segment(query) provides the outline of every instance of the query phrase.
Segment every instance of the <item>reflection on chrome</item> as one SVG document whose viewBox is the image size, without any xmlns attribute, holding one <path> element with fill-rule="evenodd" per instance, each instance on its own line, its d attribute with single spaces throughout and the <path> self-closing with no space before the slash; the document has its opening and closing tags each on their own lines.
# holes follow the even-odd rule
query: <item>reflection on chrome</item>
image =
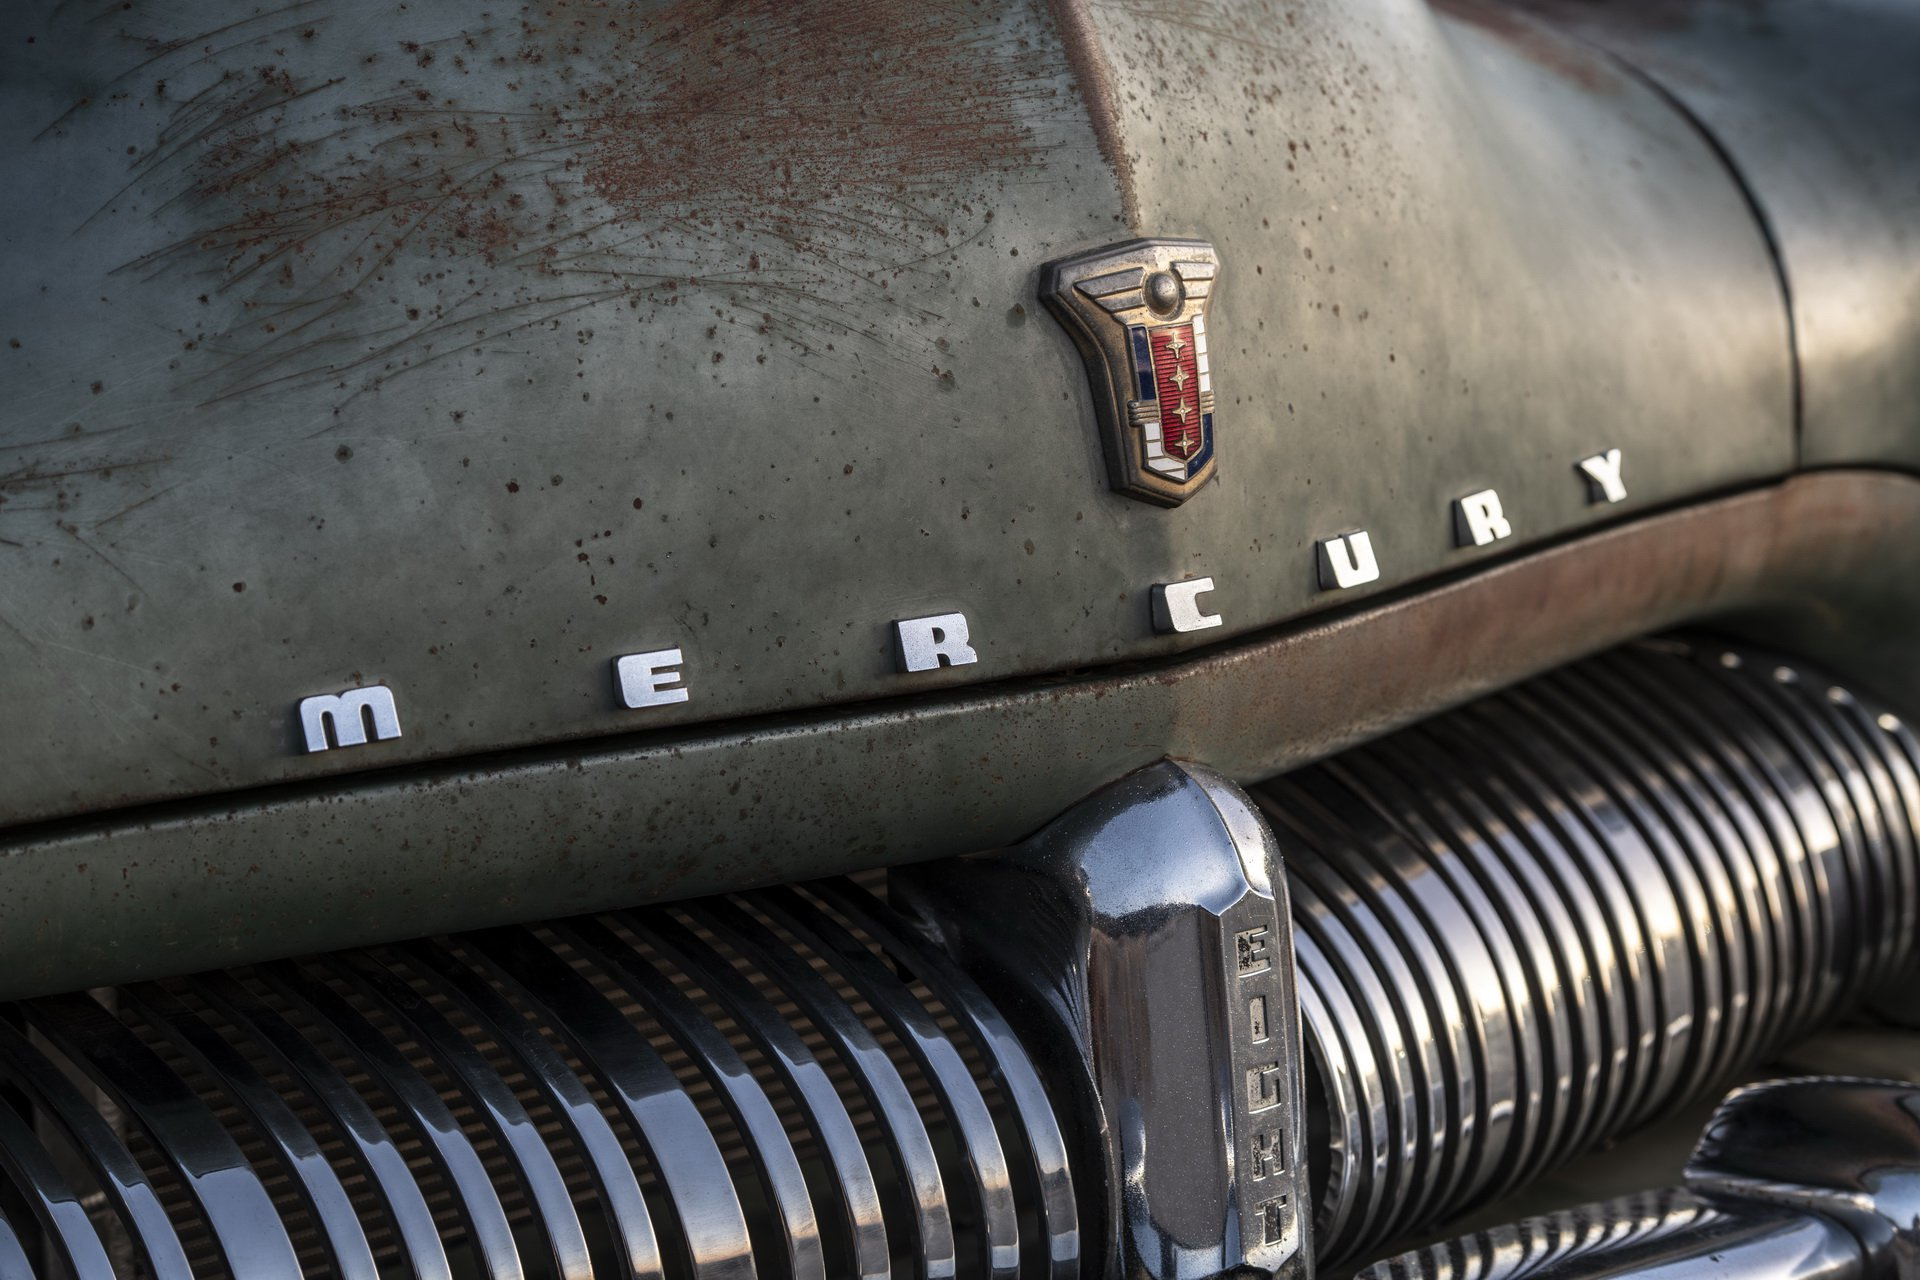
<svg viewBox="0 0 1920 1280">
<path fill-rule="evenodd" d="M 1736 1090 L 1716 1112 L 1686 1172 L 1687 1185 L 1573 1209 L 1481 1232 L 1384 1261 L 1362 1271 L 1358 1280 L 1572 1280 L 1645 1277 L 1680 1280 L 1735 1276 L 1764 1280 L 1851 1280 L 1854 1276 L 1907 1280 L 1920 1275 L 1920 1084 L 1811 1077 Z"/>
<path fill-rule="evenodd" d="M 1902 724 L 1796 665 L 1718 646 L 1665 643 L 1634 646 L 1547 675 L 1252 790 L 1275 831 L 1291 885 L 1310 1107 L 1328 1140 L 1312 1145 L 1320 1264 L 1358 1257 L 1497 1197 L 1572 1156 L 1714 1090 L 1785 1044 L 1914 971 L 1920 750 Z"/>
<path fill-rule="evenodd" d="M 1105 1273 L 1196 1280 L 1247 1266 L 1278 1277 L 1310 1275 L 1298 1028 L 1285 890 L 1272 838 L 1243 792 L 1218 775 L 1196 766 L 1164 761 L 1105 788 L 1005 855 L 897 871 L 891 881 L 896 900 L 919 912 L 998 996 L 1043 1068 L 1058 1109 L 1090 1126 L 1074 1138 L 1088 1150 L 1105 1149 L 1110 1196 L 1082 1220 L 1104 1224 Z"/>
</svg>

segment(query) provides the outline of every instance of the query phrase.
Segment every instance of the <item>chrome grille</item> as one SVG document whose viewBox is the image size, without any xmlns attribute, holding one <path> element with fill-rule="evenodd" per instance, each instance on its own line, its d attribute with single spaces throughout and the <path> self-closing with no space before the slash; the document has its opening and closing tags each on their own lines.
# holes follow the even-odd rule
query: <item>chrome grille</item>
<svg viewBox="0 0 1920 1280">
<path fill-rule="evenodd" d="M 1348 1258 L 1496 1196 L 1575 1154 L 1724 1084 L 1786 1042 L 1914 970 L 1919 894 L 1920 750 L 1902 722 L 1798 664 L 1724 646 L 1659 641 L 1627 647 L 1493 696 L 1253 790 L 1278 835 L 1290 877 L 1312 1112 L 1317 1120 L 1318 1256 L 1323 1264 Z"/>
<path fill-rule="evenodd" d="M 910 925 L 855 881 L 833 881 L 273 963 L 6 1006 L 0 1029 L 0 1274 L 210 1276 L 1065 1277 L 1130 1267 L 1193 1275 L 1262 1248 L 1291 1268 L 1337 1265 L 1497 1196 L 1581 1151 L 1712 1090 L 1861 997 L 1900 1001 L 1920 921 L 1920 749 L 1902 722 L 1801 666 L 1722 646 L 1662 641 L 1633 646 L 1551 674 L 1252 789 L 1273 840 L 1231 783 L 1196 768 L 1163 764 L 1116 783 L 1013 852 L 919 867 L 892 882 L 921 918 Z M 1286 896 L 1265 889 L 1284 867 L 1297 972 L 1279 986 L 1249 961 L 1286 956 Z M 947 948 L 1014 1014 L 1039 1063 Z M 1303 1051 L 1281 1021 L 1297 977 Z"/>
<path fill-rule="evenodd" d="M 17 1105 L 0 1102 L 0 1164 L 15 1196 L 0 1223 L 0 1274 L 71 1274 L 91 1280 L 135 1265 L 154 1276 L 777 1276 L 1077 1276 L 1081 1243 L 1067 1151 L 1033 1065 L 990 1001 L 944 957 L 909 933 L 887 907 L 852 882 L 827 882 L 658 909 L 471 934 L 23 1002 L 0 1020 L 0 1064 Z"/>
</svg>

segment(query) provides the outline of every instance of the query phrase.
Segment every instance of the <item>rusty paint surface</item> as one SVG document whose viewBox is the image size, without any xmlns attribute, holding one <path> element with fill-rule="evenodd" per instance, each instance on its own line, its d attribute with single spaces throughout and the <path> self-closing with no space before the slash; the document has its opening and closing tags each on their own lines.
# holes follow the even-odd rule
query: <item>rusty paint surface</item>
<svg viewBox="0 0 1920 1280">
<path fill-rule="evenodd" d="M 1504 0 L 1433 0 L 1435 11 L 1487 31 L 1534 62 L 1595 92 L 1616 91 L 1623 75 L 1600 50 L 1528 14 Z"/>
<path fill-rule="evenodd" d="M 1066 55 L 1085 103 L 1101 156 L 1113 170 L 1120 190 L 1122 220 L 1133 232 L 1142 230 L 1131 156 L 1121 135 L 1121 110 L 1115 73 L 1103 46 L 1087 0 L 1052 0 L 1052 9 Z"/>
<path fill-rule="evenodd" d="M 172 238 L 117 267 L 146 279 L 213 278 L 205 321 L 192 329 L 194 394 L 211 399 L 306 383 L 362 389 L 456 353 L 610 303 L 658 308 L 697 288 L 761 308 L 761 323 L 804 350 L 865 327 L 865 309 L 891 305 L 887 277 L 983 231 L 993 216 L 984 199 L 952 206 L 955 189 L 1031 169 L 1042 145 L 1033 122 L 1060 91 L 1060 52 L 1033 38 L 1005 48 L 994 4 L 899 6 L 876 0 L 677 0 L 664 4 L 554 0 L 471 14 L 472 24 L 423 31 L 398 8 L 354 22 L 310 4 L 257 12 L 208 30 L 181 30 L 177 13 L 101 5 L 84 20 L 110 26 L 125 71 L 106 80 L 160 115 L 156 136 L 131 151 L 126 183 L 94 217 L 137 199 L 155 211 L 182 211 Z"/>
<path fill-rule="evenodd" d="M 1388 592 L 1498 555 L 1453 548 L 1444 513 L 1450 497 L 1498 486 L 1525 541 L 1779 475 L 1791 463 L 1787 350 L 1776 280 L 1742 198 L 1689 127 L 1643 85 L 1601 94 L 1414 0 L 855 3 L 338 0 L 276 4 L 32 0 L 0 57 L 0 146 L 22 178 L 0 190 L 17 266 L 0 287 L 9 396 L 0 411 L 0 663 L 16 731 L 0 740 L 0 824 L 543 750 L 605 751 L 650 736 L 1151 659 L 1351 603 L 1316 590 L 1311 545 L 1330 528 L 1373 527 Z M 1223 423 L 1220 479 L 1175 513 L 1107 492 L 1080 359 L 1063 332 L 1033 314 L 1035 268 L 1047 257 L 1124 237 L 1136 209 L 1143 230 L 1207 237 L 1225 254 L 1213 347 Z M 399 691 L 404 738 L 310 757 L 297 734 L 295 700 L 375 681 Z M 983 661 L 904 679 L 892 667 L 888 620 L 959 610 L 972 621 Z M 1198 640 L 1153 633 L 1146 587 L 1204 573 L 1233 600 L 1222 629 Z M 613 693 L 615 656 L 682 648 L 691 700 L 636 716 Z M 1571 463 L 1604 439 L 1637 460 L 1627 508 L 1592 508 Z"/>
</svg>

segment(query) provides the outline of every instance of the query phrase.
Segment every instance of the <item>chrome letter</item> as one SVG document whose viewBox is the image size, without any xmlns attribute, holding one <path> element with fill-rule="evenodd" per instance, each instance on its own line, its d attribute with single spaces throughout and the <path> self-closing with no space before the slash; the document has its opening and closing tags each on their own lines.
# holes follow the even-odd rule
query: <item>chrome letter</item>
<svg viewBox="0 0 1920 1280">
<path fill-rule="evenodd" d="M 1626 491 L 1621 479 L 1622 452 L 1619 448 L 1611 448 L 1600 454 L 1580 460 L 1575 467 L 1587 481 L 1590 503 L 1617 503 L 1626 497 Z"/>
<path fill-rule="evenodd" d="M 1323 590 L 1345 589 L 1378 580 L 1380 574 L 1368 532 L 1361 530 L 1346 535 L 1320 540 L 1316 543 L 1319 587 Z"/>
<path fill-rule="evenodd" d="M 963 614 L 955 613 L 895 621 L 894 626 L 896 659 L 902 672 L 910 673 L 936 669 L 942 665 L 959 666 L 977 663 L 977 654 L 969 644 L 968 624 Z"/>
<path fill-rule="evenodd" d="M 623 703 L 629 710 L 685 702 L 689 700 L 689 691 L 681 682 L 681 674 L 677 669 L 683 660 L 682 651 L 677 648 L 620 656 L 615 662 L 616 677 Z"/>
<path fill-rule="evenodd" d="M 1512 535 L 1511 525 L 1504 516 L 1499 496 L 1494 489 L 1486 489 L 1456 500 L 1454 504 L 1454 518 L 1456 546 L 1483 546 Z"/>
<path fill-rule="evenodd" d="M 1214 580 L 1210 577 L 1179 582 L 1154 585 L 1151 589 L 1151 604 L 1154 627 L 1160 633 L 1185 633 L 1221 626 L 1221 615 L 1203 613 L 1197 603 L 1197 596 L 1214 591 Z"/>
<path fill-rule="evenodd" d="M 307 752 L 312 753 L 328 750 L 331 744 L 341 747 L 365 744 L 368 740 L 365 716 L 371 714 L 373 737 L 378 740 L 399 738 L 401 733 L 394 696 L 388 686 L 376 685 L 347 691 L 336 695 L 319 695 L 302 699 L 298 706 Z M 329 720 L 333 727 L 333 744 L 329 743 L 327 729 Z"/>
</svg>

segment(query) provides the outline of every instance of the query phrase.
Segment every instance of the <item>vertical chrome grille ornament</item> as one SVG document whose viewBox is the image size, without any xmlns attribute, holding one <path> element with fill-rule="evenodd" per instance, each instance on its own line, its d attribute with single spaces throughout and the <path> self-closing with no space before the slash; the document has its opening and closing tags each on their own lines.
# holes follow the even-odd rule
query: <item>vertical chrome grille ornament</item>
<svg viewBox="0 0 1920 1280">
<path fill-rule="evenodd" d="M 1088 1202 L 1083 1219 L 1103 1224 L 1101 1274 L 1195 1280 L 1248 1267 L 1276 1276 L 1309 1276 L 1311 1253 L 1299 1028 L 1286 888 L 1273 839 L 1245 796 L 1223 777 L 1197 766 L 1165 761 L 1114 783 L 1006 854 L 897 870 L 890 881 L 897 901 L 921 916 L 1017 1020 L 1067 1121 L 1093 1126 L 1076 1145 L 1106 1154 L 1107 1203 Z"/>
<path fill-rule="evenodd" d="M 1212 476 L 1215 466 L 1215 402 L 1208 345 L 1207 313 L 1218 271 L 1218 257 L 1212 245 L 1199 240 L 1141 239 L 1046 263 L 1041 267 L 1040 296 L 1073 338 L 1086 361 L 1112 489 L 1163 506 L 1180 505 Z"/>
</svg>

